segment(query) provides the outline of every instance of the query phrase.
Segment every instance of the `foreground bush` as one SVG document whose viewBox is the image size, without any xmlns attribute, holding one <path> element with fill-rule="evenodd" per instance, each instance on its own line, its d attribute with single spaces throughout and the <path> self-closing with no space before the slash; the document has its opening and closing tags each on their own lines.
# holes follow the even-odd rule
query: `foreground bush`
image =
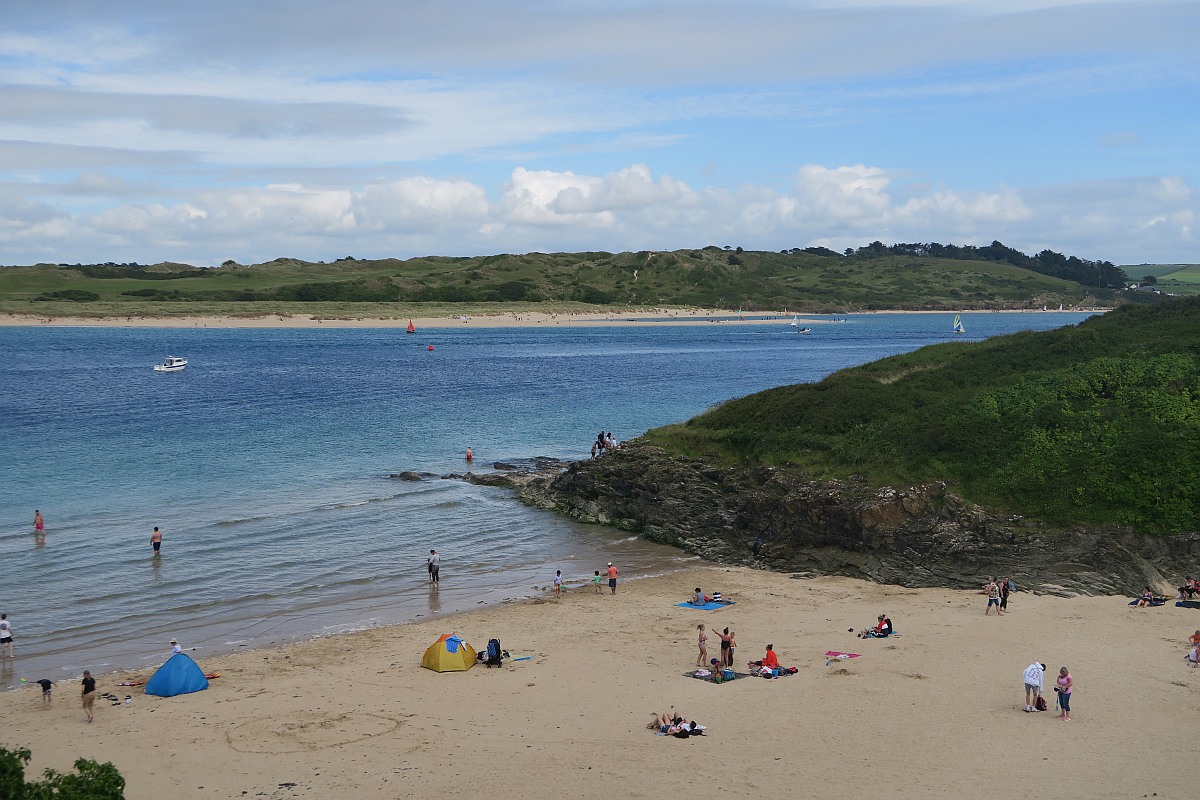
<svg viewBox="0 0 1200 800">
<path fill-rule="evenodd" d="M 75 773 L 64 774 L 52 769 L 45 770 L 43 780 L 34 782 L 25 782 L 24 769 L 32 756 L 28 747 L 13 751 L 0 746 L 0 800 L 124 800 L 125 780 L 112 763 L 99 764 L 89 759 L 80 758 L 74 763 Z"/>
</svg>

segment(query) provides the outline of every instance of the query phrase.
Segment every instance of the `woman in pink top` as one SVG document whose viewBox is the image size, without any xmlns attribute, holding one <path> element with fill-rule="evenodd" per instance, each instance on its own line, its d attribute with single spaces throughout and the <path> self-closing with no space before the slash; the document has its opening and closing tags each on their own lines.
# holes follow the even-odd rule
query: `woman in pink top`
<svg viewBox="0 0 1200 800">
<path fill-rule="evenodd" d="M 1057 685 L 1054 689 L 1058 694 L 1061 713 L 1057 716 L 1065 721 L 1070 721 L 1070 702 L 1073 686 L 1073 680 L 1066 666 L 1060 669 L 1059 675 L 1056 681 Z"/>
</svg>

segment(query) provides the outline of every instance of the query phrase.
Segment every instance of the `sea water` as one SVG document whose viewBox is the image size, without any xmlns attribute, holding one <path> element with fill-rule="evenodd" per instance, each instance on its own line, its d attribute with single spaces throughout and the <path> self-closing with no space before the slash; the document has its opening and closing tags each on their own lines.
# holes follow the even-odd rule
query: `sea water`
<svg viewBox="0 0 1200 800">
<path fill-rule="evenodd" d="M 700 320 L 683 325 L 630 322 L 617 327 L 431 329 L 409 334 L 393 329 L 168 329 L 37 327 L 0 328 L 0 608 L 14 625 L 16 659 L 0 659 L 0 685 L 159 663 L 176 637 L 197 657 L 455 612 L 540 593 L 559 568 L 569 584 L 584 582 L 612 560 L 625 578 L 678 570 L 692 559 L 680 551 L 524 507 L 507 491 L 439 477 L 410 483 L 390 476 L 403 470 L 445 475 L 490 470 L 493 462 L 534 457 L 584 458 L 600 430 L 621 440 L 694 415 L 722 401 L 775 386 L 817 380 L 833 371 L 933 343 L 1077 323 L 1083 314 L 967 314 L 965 337 L 950 333 L 952 314 L 856 315 L 809 324 L 813 332 L 799 335 L 783 320 L 740 326 Z M 191 360 L 183 373 L 155 373 L 151 366 L 170 353 Z M 431 590 L 424 563 L 432 547 L 442 556 L 441 582 Z M 165 534 L 161 556 L 153 557 L 149 537 L 154 525 Z M 35 508 L 46 517 L 45 536 L 32 533 Z"/>
</svg>

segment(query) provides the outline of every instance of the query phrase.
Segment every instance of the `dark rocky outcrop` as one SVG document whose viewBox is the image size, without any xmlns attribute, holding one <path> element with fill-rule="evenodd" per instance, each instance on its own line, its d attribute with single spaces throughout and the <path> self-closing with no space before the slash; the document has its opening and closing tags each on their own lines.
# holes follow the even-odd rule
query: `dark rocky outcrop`
<svg viewBox="0 0 1200 800">
<path fill-rule="evenodd" d="M 913 587 L 978 588 L 989 575 L 1011 575 L 1022 588 L 1061 594 L 1134 594 L 1147 584 L 1165 591 L 1184 575 L 1200 574 L 1200 534 L 1192 533 L 1169 539 L 1138 535 L 1120 528 L 1060 529 L 1015 517 L 1001 517 L 962 500 L 942 483 L 900 488 L 872 488 L 859 480 L 809 481 L 773 467 L 725 468 L 675 456 L 634 441 L 596 460 L 573 463 L 560 474 L 529 475 L 513 486 L 522 502 L 586 521 L 615 526 L 714 560 L 809 574 L 836 574 Z M 757 538 L 761 555 L 753 553 Z"/>
</svg>

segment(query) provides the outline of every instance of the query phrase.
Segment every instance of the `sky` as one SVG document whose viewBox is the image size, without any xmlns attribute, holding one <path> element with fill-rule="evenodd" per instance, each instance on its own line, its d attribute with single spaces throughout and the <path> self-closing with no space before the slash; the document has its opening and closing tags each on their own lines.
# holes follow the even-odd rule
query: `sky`
<svg viewBox="0 0 1200 800">
<path fill-rule="evenodd" d="M 1117 264 L 1200 263 L 1200 2 L 1146 0 L 824 0 L 604 0 L 340 0 L 213 0 L 188 4 L 161 0 L 0 2 L 0 264 L 176 261 L 201 266 L 289 257 L 313 260 L 539 252 L 670 250 L 715 245 L 767 251 L 819 245 L 841 251 L 873 242 L 1002 243 L 1032 255 L 1044 249 Z"/>
</svg>

